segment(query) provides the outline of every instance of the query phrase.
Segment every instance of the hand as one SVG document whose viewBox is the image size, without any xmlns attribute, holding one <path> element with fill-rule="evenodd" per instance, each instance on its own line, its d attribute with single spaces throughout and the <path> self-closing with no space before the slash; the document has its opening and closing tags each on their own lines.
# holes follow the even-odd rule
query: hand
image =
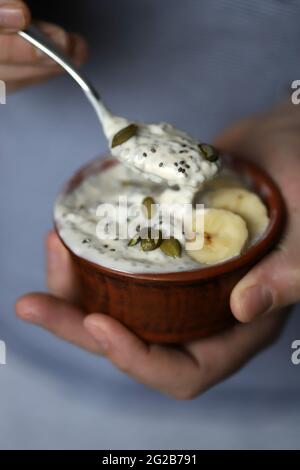
<svg viewBox="0 0 300 470">
<path fill-rule="evenodd" d="M 300 230 L 297 203 L 299 196 L 298 178 L 300 167 L 299 153 L 300 145 L 300 110 L 290 105 L 285 105 L 273 111 L 239 122 L 217 138 L 216 144 L 227 152 L 252 158 L 267 169 L 282 190 L 289 215 L 289 221 L 285 235 L 279 247 L 258 264 L 233 290 L 231 298 L 232 311 L 238 320 L 249 324 L 240 324 L 214 337 L 185 344 L 178 348 L 146 344 L 115 320 L 98 312 L 86 316 L 76 305 L 76 287 L 70 260 L 67 252 L 53 233 L 48 236 L 47 242 L 48 264 L 48 286 L 53 295 L 31 294 L 23 297 L 17 302 L 16 311 L 21 318 L 43 327 L 65 340 L 70 341 L 92 352 L 103 355 L 119 368 L 141 382 L 179 399 L 192 398 L 236 371 L 254 355 L 274 341 L 280 332 L 286 317 L 279 309 L 297 301 L 300 295 L 299 268 L 300 264 L 297 246 L 297 238 Z M 266 305 L 266 300 L 270 300 L 266 292 L 271 293 L 271 305 Z M 263 285 L 263 297 L 260 301 L 259 293 Z"/>
<path fill-rule="evenodd" d="M 31 19 L 30 11 L 24 2 L 20 0 L 0 0 L 0 79 L 5 82 L 9 91 L 15 90 L 25 86 L 42 82 L 59 74 L 63 73 L 63 69 L 47 56 L 22 38 L 17 35 L 17 31 L 25 28 L 29 23 Z M 66 54 L 78 65 L 82 64 L 87 58 L 87 47 L 85 41 L 77 34 L 65 32 L 61 27 L 45 22 L 36 22 L 37 26 Z"/>
<path fill-rule="evenodd" d="M 22 319 L 44 328 L 59 337 L 91 352 L 104 356 L 120 369 L 138 381 L 179 399 L 193 398 L 201 392 L 235 372 L 252 356 L 275 340 L 281 329 L 284 319 L 283 315 L 277 313 L 272 316 L 267 316 L 247 325 L 237 325 L 225 332 L 211 338 L 188 343 L 180 347 L 168 347 L 155 344 L 149 345 L 138 338 L 124 326 L 109 316 L 98 313 L 86 315 L 76 304 L 76 282 L 73 275 L 71 260 L 67 251 L 53 232 L 48 235 L 46 242 L 47 254 L 47 275 L 48 285 L 51 295 L 38 293 L 28 294 L 19 299 L 16 305 L 17 315 Z"/>
<path fill-rule="evenodd" d="M 226 152 L 242 156 L 253 160 L 259 165 L 265 168 L 275 181 L 283 194 L 288 214 L 288 221 L 284 236 L 278 247 L 251 270 L 235 287 L 231 296 L 231 308 L 236 318 L 242 322 L 247 322 L 278 309 L 292 304 L 300 300 L 300 254 L 299 247 L 300 225 L 300 212 L 299 208 L 300 194 L 299 178 L 300 174 L 300 107 L 289 103 L 285 103 L 270 112 L 246 119 L 234 125 L 217 138 L 216 145 Z"/>
</svg>

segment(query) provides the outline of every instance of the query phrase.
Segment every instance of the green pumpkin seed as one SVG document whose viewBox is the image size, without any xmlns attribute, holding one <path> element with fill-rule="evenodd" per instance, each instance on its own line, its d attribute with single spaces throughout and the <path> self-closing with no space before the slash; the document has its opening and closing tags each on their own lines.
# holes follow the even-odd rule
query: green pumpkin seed
<svg viewBox="0 0 300 470">
<path fill-rule="evenodd" d="M 130 241 L 129 239 L 128 246 L 131 247 L 137 245 L 140 241 L 141 239 L 139 234 L 136 234 Z"/>
<path fill-rule="evenodd" d="M 217 161 L 218 159 L 219 158 L 215 148 L 212 146 L 208 144 L 202 143 L 204 144 L 198 144 L 199 149 L 201 150 L 205 157 L 208 161 L 213 162 Z"/>
<path fill-rule="evenodd" d="M 147 238 L 148 239 L 142 239 L 141 242 L 141 246 L 142 250 L 146 252 L 148 251 L 152 251 L 156 249 L 157 247 L 155 240 Z"/>
<path fill-rule="evenodd" d="M 124 143 L 132 137 L 136 135 L 138 127 L 134 124 L 131 124 L 126 127 L 122 129 L 114 135 L 113 140 L 112 138 L 111 148 L 113 148 Z"/>
<path fill-rule="evenodd" d="M 172 237 L 171 238 L 163 240 L 160 246 L 161 251 L 166 255 L 175 258 L 180 258 L 181 256 L 181 246 L 180 242 L 176 239 Z"/>
<path fill-rule="evenodd" d="M 156 203 L 152 197 L 145 197 L 142 203 L 146 209 L 147 213 L 147 218 L 150 219 L 152 218 L 152 207 L 150 207 Z"/>
<path fill-rule="evenodd" d="M 145 227 L 141 232 L 141 236 L 143 236 L 143 231 L 147 229 L 147 237 L 141 239 L 141 247 L 143 251 L 152 251 L 158 248 L 162 242 L 162 233 L 160 230 L 155 232 L 153 237 L 153 233 L 151 239 L 151 228 L 146 229 Z"/>
</svg>

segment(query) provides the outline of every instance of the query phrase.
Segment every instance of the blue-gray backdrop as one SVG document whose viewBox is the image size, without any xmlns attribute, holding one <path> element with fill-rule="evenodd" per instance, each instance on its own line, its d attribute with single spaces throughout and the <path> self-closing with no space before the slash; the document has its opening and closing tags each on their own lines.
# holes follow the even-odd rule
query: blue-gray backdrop
<svg viewBox="0 0 300 470">
<path fill-rule="evenodd" d="M 28 291 L 44 289 L 44 263 L 43 238 L 51 223 L 53 201 L 61 185 L 78 166 L 105 150 L 105 144 L 93 112 L 75 84 L 66 76 L 9 97 L 6 105 L 0 105 L 0 256 L 1 313 L 0 320 L 0 338 L 6 341 L 8 349 L 8 364 L 0 367 L 0 448 L 267 448 L 299 448 L 300 368 L 291 364 L 291 342 L 300 337 L 300 318 L 295 313 L 277 344 L 256 358 L 238 374 L 192 402 L 176 402 L 133 382 L 102 359 L 90 355 L 62 342 L 43 331 L 21 322 L 14 317 L 13 305 L 17 296 Z M 92 56 L 86 69 L 115 112 L 147 121 L 167 120 L 209 141 L 222 128 L 236 119 L 271 105 L 287 95 L 292 80 L 299 79 L 300 33 L 300 0 L 187 0 L 183 2 L 168 0 L 91 0 L 75 2 L 63 0 L 59 2 L 43 2 L 44 17 L 57 20 L 85 34 L 90 41 Z"/>
</svg>

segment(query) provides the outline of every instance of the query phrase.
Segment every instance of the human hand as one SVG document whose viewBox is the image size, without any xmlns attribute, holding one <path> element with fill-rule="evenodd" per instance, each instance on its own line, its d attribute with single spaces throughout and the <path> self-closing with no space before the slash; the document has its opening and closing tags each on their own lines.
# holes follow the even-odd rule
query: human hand
<svg viewBox="0 0 300 470">
<path fill-rule="evenodd" d="M 283 238 L 278 246 L 249 272 L 235 287 L 231 295 L 231 308 L 233 313 L 240 322 L 248 322 L 267 314 L 272 315 L 272 312 L 296 302 L 300 300 L 300 254 L 299 247 L 300 225 L 300 213 L 299 209 L 300 193 L 299 177 L 300 173 L 300 107 L 287 102 L 268 112 L 254 116 L 239 122 L 223 132 L 216 141 L 216 145 L 226 152 L 253 160 L 270 174 L 280 189 L 284 198 L 287 210 L 287 227 Z"/>
<path fill-rule="evenodd" d="M 26 4 L 21 0 L 0 0 L 0 79 L 5 82 L 9 91 L 13 91 L 22 87 L 42 82 L 55 76 L 63 73 L 63 69 L 59 66 L 50 58 L 16 34 L 20 30 L 25 28 L 29 23 L 31 19 L 31 14 Z M 37 26 L 52 40 L 54 44 L 66 54 L 78 65 L 82 64 L 87 58 L 87 46 L 85 42 L 79 35 L 72 33 L 68 33 L 62 28 L 56 25 L 45 22 L 36 22 Z"/>
<path fill-rule="evenodd" d="M 211 338 L 190 342 L 178 347 L 171 347 L 155 344 L 147 344 L 136 336 L 123 325 L 107 315 L 96 313 L 86 315 L 77 305 L 77 290 L 70 256 L 53 231 L 46 239 L 47 257 L 47 277 L 50 294 L 33 293 L 19 299 L 16 305 L 17 315 L 22 319 L 44 328 L 60 338 L 73 343 L 93 353 L 104 356 L 120 369 L 138 381 L 178 399 L 187 399 L 192 398 L 236 371 L 255 354 L 275 340 L 281 329 L 284 319 L 282 314 L 275 313 L 271 316 L 266 316 L 246 325 L 241 324 Z"/>
<path fill-rule="evenodd" d="M 108 316 L 98 313 L 86 315 L 76 305 L 76 286 L 68 253 L 54 233 L 49 234 L 47 241 L 48 265 L 48 285 L 52 295 L 32 294 L 23 297 L 17 302 L 16 310 L 19 317 L 45 328 L 65 340 L 70 341 L 94 353 L 103 355 L 119 368 L 137 380 L 145 384 L 179 399 L 192 398 L 236 371 L 260 350 L 269 345 L 280 332 L 286 317 L 280 309 L 300 299 L 300 257 L 297 246 L 300 223 L 297 204 L 300 194 L 298 182 L 300 167 L 300 109 L 287 104 L 272 111 L 242 121 L 225 131 L 216 141 L 217 146 L 229 153 L 247 157 L 266 168 L 280 187 L 286 203 L 288 214 L 288 223 L 285 235 L 279 246 L 247 274 L 234 289 L 231 296 L 232 311 L 238 320 L 248 324 L 240 324 L 214 337 L 192 342 L 176 347 L 171 347 L 154 344 L 149 345 L 138 338 L 124 326 Z M 261 286 L 263 297 L 259 297 Z M 271 300 L 271 306 L 266 303 Z"/>
</svg>

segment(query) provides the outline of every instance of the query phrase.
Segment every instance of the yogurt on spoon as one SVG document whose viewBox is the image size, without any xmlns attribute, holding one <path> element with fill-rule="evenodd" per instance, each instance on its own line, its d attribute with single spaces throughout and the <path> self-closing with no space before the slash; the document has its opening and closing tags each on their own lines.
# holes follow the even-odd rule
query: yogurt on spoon
<svg viewBox="0 0 300 470">
<path fill-rule="evenodd" d="M 187 187 L 199 190 L 203 183 L 216 175 L 220 167 L 218 156 L 214 148 L 210 145 L 197 141 L 186 133 L 166 123 L 150 124 L 133 123 L 124 118 L 114 116 L 107 113 L 102 120 L 104 132 L 108 140 L 112 155 L 127 166 L 140 173 L 146 178 L 158 183 L 166 182 L 169 186 Z"/>
</svg>

